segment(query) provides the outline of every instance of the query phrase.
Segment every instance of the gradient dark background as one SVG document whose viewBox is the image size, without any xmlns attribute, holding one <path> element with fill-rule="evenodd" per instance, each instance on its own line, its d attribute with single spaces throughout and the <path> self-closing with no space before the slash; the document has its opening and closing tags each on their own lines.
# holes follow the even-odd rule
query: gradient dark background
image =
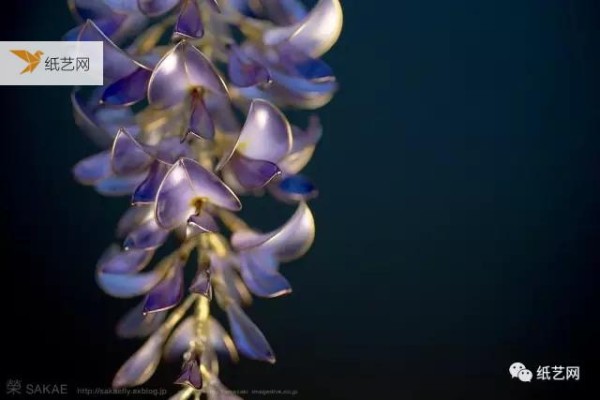
<svg viewBox="0 0 600 400">
<path fill-rule="evenodd" d="M 598 299 L 600 172 L 600 5 L 597 1 L 535 0 L 435 0 L 370 1 L 346 0 L 344 33 L 328 59 L 343 86 L 337 97 L 320 112 L 326 133 L 308 172 L 315 177 L 323 195 L 312 203 L 318 226 L 316 245 L 304 259 L 283 268 L 295 291 L 289 298 L 256 301 L 249 313 L 267 335 L 279 358 L 275 366 L 246 361 L 235 367 L 223 365 L 225 384 L 239 389 L 296 389 L 300 399 L 482 399 L 579 398 L 584 388 L 598 381 Z M 93 271 L 97 257 L 112 240 L 114 225 L 128 201 L 106 199 L 72 181 L 69 169 L 80 159 L 97 150 L 72 122 L 68 87 L 0 88 L 2 132 L 0 224 L 2 254 L 3 312 L 2 377 L 37 383 L 67 383 L 72 394 L 76 387 L 107 387 L 120 364 L 142 343 L 118 340 L 113 333 L 114 322 L 134 303 L 109 298 L 96 287 Z M 65 5 L 59 0 L 3 1 L 0 40 L 58 40 L 73 24 Z M 539 365 L 581 365 L 581 382 L 519 382 L 509 378 L 508 366 L 518 360 L 533 370 Z M 285 206 L 276 212 L 253 201 L 247 215 L 271 229 L 293 211 Z M 147 386 L 171 388 L 178 367 L 163 367 Z"/>
</svg>

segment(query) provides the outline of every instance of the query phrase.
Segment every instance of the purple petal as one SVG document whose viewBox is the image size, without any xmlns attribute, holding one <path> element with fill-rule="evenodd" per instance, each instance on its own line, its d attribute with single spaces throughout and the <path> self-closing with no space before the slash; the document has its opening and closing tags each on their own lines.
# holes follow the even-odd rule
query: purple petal
<svg viewBox="0 0 600 400">
<path fill-rule="evenodd" d="M 120 238 L 125 237 L 141 223 L 152 215 L 152 207 L 145 206 L 129 207 L 126 212 L 122 216 L 118 222 L 116 235 Z"/>
<path fill-rule="evenodd" d="M 203 211 L 198 215 L 192 215 L 187 222 L 200 232 L 219 232 L 219 227 L 213 216 L 210 213 Z"/>
<path fill-rule="evenodd" d="M 307 15 L 306 9 L 300 0 L 261 0 L 266 16 L 277 25 L 284 25 L 282 26 L 292 25 L 298 22 Z"/>
<path fill-rule="evenodd" d="M 191 44 L 186 41 L 182 41 L 166 54 L 156 66 L 150 80 L 148 91 L 148 99 L 151 104 L 161 108 L 171 107 L 183 101 L 194 88 L 205 88 L 214 93 L 227 95 L 227 89 L 225 84 L 210 60 Z"/>
<path fill-rule="evenodd" d="M 126 13 L 134 13 L 139 11 L 137 0 L 103 0 L 103 2 L 107 4 L 111 9 L 117 12 Z"/>
<path fill-rule="evenodd" d="M 208 298 L 212 300 L 212 286 L 210 278 L 210 273 L 207 269 L 203 271 L 199 271 L 192 283 L 189 289 L 190 292 L 199 294 Z"/>
<path fill-rule="evenodd" d="M 137 352 L 125 362 L 125 363 L 119 370 L 113 380 L 112 385 L 115 388 L 131 387 L 140 385 L 146 382 L 154 373 L 160 361 L 161 351 L 163 345 L 167 337 L 167 333 L 163 330 L 159 330 L 151 336 Z"/>
<path fill-rule="evenodd" d="M 169 232 L 158 226 L 154 217 L 152 217 L 140 225 L 128 235 L 124 242 L 124 247 L 129 250 L 138 249 L 143 249 L 147 250 L 156 248 L 162 245 L 167 239 Z"/>
<path fill-rule="evenodd" d="M 201 96 L 199 94 L 195 93 L 192 98 L 191 107 L 191 112 L 188 130 L 185 132 L 200 138 L 211 140 L 214 138 L 215 132 L 215 127 L 212 119 Z"/>
<path fill-rule="evenodd" d="M 144 313 L 151 313 L 166 310 L 175 307 L 181 300 L 183 296 L 183 267 L 184 261 L 177 259 L 175 263 L 171 265 L 167 274 L 159 284 L 148 293 L 144 307 Z"/>
<path fill-rule="evenodd" d="M 104 17 L 111 14 L 112 10 L 107 5 L 104 1 L 88 0 L 69 0 L 68 3 L 69 8 L 74 17 L 79 20 L 84 21 L 88 19 L 96 19 Z"/>
<path fill-rule="evenodd" d="M 292 144 L 291 127 L 286 118 L 274 105 L 264 100 L 254 100 L 251 105 L 246 121 L 243 127 L 236 144 L 230 153 L 229 158 L 236 149 L 245 156 L 252 159 L 269 161 L 275 163 L 282 159 L 290 151 Z M 219 162 L 221 167 L 228 161 L 227 156 Z"/>
<path fill-rule="evenodd" d="M 102 30 L 92 21 L 88 19 L 82 27 L 79 34 L 78 40 L 83 41 L 102 41 L 104 44 L 103 48 L 104 52 L 103 61 L 105 83 L 112 82 L 127 76 L 131 74 L 142 65 L 134 61 L 132 57 L 122 50 L 106 36 Z"/>
<path fill-rule="evenodd" d="M 239 87 L 247 87 L 266 83 L 270 81 L 270 76 L 268 70 L 262 65 L 249 57 L 240 49 L 234 45 L 230 50 L 228 68 L 228 74 L 230 79 L 233 84 Z"/>
<path fill-rule="evenodd" d="M 209 254 L 210 260 L 211 272 L 214 276 L 215 280 L 219 280 L 224 284 L 223 291 L 216 291 L 215 295 L 218 301 L 222 300 L 223 297 L 227 298 L 227 301 L 232 301 L 238 304 L 242 304 L 247 305 L 251 303 L 252 297 L 238 274 L 234 269 L 231 258 L 225 257 L 220 257 L 213 253 Z"/>
<path fill-rule="evenodd" d="M 152 271 L 134 274 L 117 274 L 107 273 L 100 271 L 97 272 L 97 281 L 100 288 L 108 294 L 114 297 L 125 298 L 129 298 L 139 296 L 146 293 L 159 283 L 163 277 L 164 271 L 156 269 Z"/>
<path fill-rule="evenodd" d="M 191 151 L 189 145 L 183 142 L 177 137 L 169 137 L 164 139 L 156 146 L 157 158 L 165 163 L 172 165 L 181 157 L 190 157 Z"/>
<path fill-rule="evenodd" d="M 343 15 L 341 6 L 339 0 L 320 0 L 304 19 L 293 25 L 280 27 L 274 27 L 265 31 L 263 38 L 265 44 L 271 46 L 286 42 L 305 53 L 314 57 L 319 57 L 330 49 L 337 40 L 341 32 L 343 21 Z"/>
<path fill-rule="evenodd" d="M 240 134 L 241 126 L 232 108 L 230 101 L 222 96 L 205 94 L 205 103 L 217 129 L 227 135 Z"/>
<path fill-rule="evenodd" d="M 293 175 L 287 177 L 280 182 L 270 186 L 269 188 L 274 196 L 280 200 L 288 202 L 301 201 L 307 201 L 318 196 L 318 191 L 315 185 L 307 178 L 301 175 Z"/>
<path fill-rule="evenodd" d="M 197 200 L 207 201 L 217 206 L 232 210 L 238 210 L 242 207 L 240 201 L 231 190 L 213 173 L 207 170 L 191 159 L 183 158 L 172 166 L 165 177 L 159 189 L 156 200 L 156 215 L 158 223 L 166 229 L 172 229 L 187 222 L 188 218 L 197 213 L 196 204 Z"/>
<path fill-rule="evenodd" d="M 93 101 L 86 101 L 83 97 L 80 91 L 74 90 L 71 95 L 75 123 L 97 144 L 102 147 L 106 147 L 112 144 L 114 136 L 120 127 L 126 127 L 132 133 L 136 133 L 139 129 L 135 124 L 135 122 L 132 111 L 127 108 L 115 108 L 103 107 L 95 104 L 93 109 L 91 108 L 94 98 L 89 99 Z"/>
<path fill-rule="evenodd" d="M 281 170 L 274 163 L 267 161 L 251 159 L 239 154 L 235 154 L 231 159 L 229 165 L 235 175 L 236 180 L 247 190 L 252 190 L 261 188 L 265 186 L 275 178 L 281 174 Z"/>
<path fill-rule="evenodd" d="M 168 340 L 164 348 L 164 358 L 169 361 L 174 361 L 180 358 L 190 347 L 190 343 L 194 338 L 195 334 L 196 320 L 193 316 L 189 316 L 182 321 L 173 331 Z"/>
<path fill-rule="evenodd" d="M 118 274 L 128 274 L 140 271 L 141 270 L 148 265 L 154 253 L 153 251 L 139 250 L 130 250 L 126 251 L 121 251 L 113 254 L 107 257 L 102 257 L 98 264 L 99 271 L 103 273 Z"/>
<path fill-rule="evenodd" d="M 226 310 L 233 339 L 240 353 L 249 358 L 264 361 L 271 363 L 275 363 L 275 357 L 274 353 L 266 339 L 262 333 L 258 328 L 248 317 L 236 303 L 230 303 Z"/>
<path fill-rule="evenodd" d="M 312 157 L 316 146 L 322 134 L 322 127 L 318 118 L 319 117 L 313 115 L 310 119 L 308 127 L 304 130 L 294 126 L 292 127 L 293 145 L 290 154 L 287 156 L 278 164 L 283 171 L 288 174 L 296 174 L 302 170 L 308 163 Z"/>
<path fill-rule="evenodd" d="M 175 34 L 185 38 L 198 39 L 204 36 L 204 27 L 202 21 L 197 0 L 183 0 L 183 4 L 175 25 Z"/>
<path fill-rule="evenodd" d="M 161 312 L 144 315 L 143 312 L 143 308 L 144 302 L 142 302 L 126 313 L 119 321 L 116 328 L 117 335 L 123 338 L 145 337 L 156 331 L 164 321 L 167 315 L 167 312 Z"/>
<path fill-rule="evenodd" d="M 272 298 L 291 293 L 292 289 L 289 283 L 278 271 L 278 263 L 274 256 L 265 252 L 245 252 L 240 255 L 240 261 L 241 275 L 245 283 L 252 293 L 261 297 Z"/>
<path fill-rule="evenodd" d="M 314 240 L 315 234 L 314 218 L 306 203 L 301 202 L 293 216 L 280 228 L 269 233 L 261 234 L 245 231 L 235 232 L 231 238 L 232 246 L 238 250 L 244 250 L 254 248 L 273 253 L 280 261 L 291 261 L 298 258 L 307 252 Z"/>
<path fill-rule="evenodd" d="M 144 68 L 139 68 L 129 75 L 122 78 L 107 86 L 103 93 L 102 98 L 102 102 L 113 106 L 127 106 L 132 105 L 140 101 L 144 100 L 146 96 L 148 83 L 152 72 Z"/>
<path fill-rule="evenodd" d="M 181 374 L 175 382 L 176 384 L 187 385 L 193 388 L 198 389 L 202 389 L 203 381 L 200 372 L 199 366 L 197 360 L 190 360 L 185 363 Z"/>
<path fill-rule="evenodd" d="M 154 157 L 148 153 L 148 150 L 135 140 L 128 132 L 123 129 L 120 129 L 115 138 L 112 149 L 111 158 L 112 168 L 115 173 L 119 175 L 127 175 L 141 172 L 147 169 L 153 161 Z"/>
<path fill-rule="evenodd" d="M 164 14 L 170 11 L 174 8 L 179 4 L 180 0 L 138 0 L 138 6 L 141 11 L 148 16 L 152 17 L 156 17 Z"/>
<path fill-rule="evenodd" d="M 209 320 L 208 331 L 208 339 L 215 351 L 216 351 L 222 354 L 229 354 L 229 355 L 233 361 L 237 361 L 239 358 L 235 345 L 233 341 L 229 335 L 221 325 L 218 321 L 211 317 Z"/>
<path fill-rule="evenodd" d="M 111 171 L 110 164 L 110 152 L 105 151 L 86 158 L 78 162 L 73 168 L 73 173 L 76 180 L 82 184 L 91 185 L 110 175 Z"/>
<path fill-rule="evenodd" d="M 146 177 L 135 190 L 132 197 L 132 203 L 136 205 L 143 204 L 153 203 L 155 199 L 161 184 L 170 167 L 166 164 L 156 160 L 150 167 L 150 169 Z"/>
<path fill-rule="evenodd" d="M 97 192 L 103 195 L 112 197 L 123 196 L 132 194 L 145 178 L 145 174 L 138 174 L 136 175 L 118 177 L 120 176 L 110 176 L 96 183 L 95 188 Z"/>
</svg>

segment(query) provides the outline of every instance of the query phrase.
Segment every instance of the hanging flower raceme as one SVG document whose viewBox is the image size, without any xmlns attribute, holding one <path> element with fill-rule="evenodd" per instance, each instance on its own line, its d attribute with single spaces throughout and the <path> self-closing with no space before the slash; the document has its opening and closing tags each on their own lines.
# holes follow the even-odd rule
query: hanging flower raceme
<svg viewBox="0 0 600 400">
<path fill-rule="evenodd" d="M 94 89 L 76 89 L 71 96 L 76 124 L 103 149 L 77 163 L 73 169 L 75 179 L 107 196 L 128 196 L 131 204 L 119 221 L 116 234 L 121 243 L 109 246 L 96 265 L 97 284 L 109 295 L 122 298 L 139 298 L 136 304 L 116 325 L 119 337 L 148 339 L 119 369 L 112 383 L 117 388 L 144 384 L 157 369 L 162 358 L 180 363 L 181 370 L 172 374 L 174 383 L 184 386 L 173 398 L 183 400 L 206 393 L 208 399 L 239 399 L 219 381 L 219 356 L 238 361 L 239 355 L 273 364 L 276 355 L 262 332 L 244 310 L 254 297 L 273 298 L 292 293 L 291 285 L 282 273 L 281 264 L 296 260 L 307 252 L 315 238 L 314 218 L 307 203 L 319 193 L 312 181 L 301 173 L 313 154 L 323 131 L 318 118 L 313 115 L 300 127 L 289 122 L 280 107 L 314 109 L 328 102 L 338 86 L 331 68 L 319 58 L 335 43 L 341 31 L 342 15 L 339 0 L 321 0 L 309 11 L 300 1 L 202 0 L 68 0 L 79 25 L 65 35 L 68 40 L 104 42 L 104 86 Z M 242 208 L 241 196 L 265 196 L 296 205 L 296 212 L 279 228 L 266 234 L 250 227 L 237 214 Z M 224 310 L 229 331 L 212 315 L 214 306 Z M 187 281 L 189 267 L 194 268 L 193 279 Z"/>
</svg>

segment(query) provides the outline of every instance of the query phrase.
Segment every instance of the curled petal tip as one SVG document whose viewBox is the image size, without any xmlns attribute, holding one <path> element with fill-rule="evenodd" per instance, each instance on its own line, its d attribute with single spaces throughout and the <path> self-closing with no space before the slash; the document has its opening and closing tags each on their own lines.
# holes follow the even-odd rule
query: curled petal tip
<svg viewBox="0 0 600 400">
<path fill-rule="evenodd" d="M 341 5 L 339 0 L 320 0 L 304 19 L 295 24 L 290 26 L 276 27 L 269 29 L 264 33 L 263 39 L 266 44 L 271 46 L 283 43 L 287 43 L 313 57 L 318 57 L 327 52 L 335 43 L 339 37 L 342 29 L 343 21 L 343 14 Z"/>
</svg>

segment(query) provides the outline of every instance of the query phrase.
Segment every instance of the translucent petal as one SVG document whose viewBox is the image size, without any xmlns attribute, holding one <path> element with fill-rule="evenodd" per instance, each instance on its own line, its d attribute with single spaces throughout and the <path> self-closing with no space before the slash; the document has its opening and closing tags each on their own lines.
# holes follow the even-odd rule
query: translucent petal
<svg viewBox="0 0 600 400">
<path fill-rule="evenodd" d="M 203 381 L 201 376 L 198 362 L 195 360 L 190 360 L 185 363 L 181 374 L 175 382 L 176 384 L 185 385 L 192 387 L 196 389 L 201 389 L 203 385 Z"/>
<path fill-rule="evenodd" d="M 299 151 L 292 153 L 279 162 L 280 167 L 287 175 L 296 174 L 302 170 L 310 161 L 313 155 L 315 150 L 315 146 L 310 146 Z"/>
<path fill-rule="evenodd" d="M 93 110 L 86 102 L 79 91 L 74 90 L 71 95 L 74 119 L 77 126 L 81 129 L 97 144 L 102 147 L 106 147 L 112 144 L 115 135 L 120 127 L 126 127 L 131 134 L 136 133 L 139 129 L 135 124 L 135 122 L 132 111 L 127 108 L 112 108 L 99 106 L 95 105 Z"/>
<path fill-rule="evenodd" d="M 302 21 L 290 26 L 276 27 L 269 29 L 264 33 L 263 40 L 268 45 L 274 45 L 286 42 L 297 48 L 306 54 L 314 57 L 318 57 L 327 52 L 339 38 L 343 23 L 343 13 L 339 0 L 320 0 L 317 4 Z"/>
<path fill-rule="evenodd" d="M 197 0 L 183 0 L 183 4 L 177 19 L 175 26 L 175 34 L 185 38 L 196 39 L 203 37 L 204 33 L 204 27 L 202 21 Z"/>
<path fill-rule="evenodd" d="M 179 4 L 180 0 L 138 0 L 138 5 L 140 10 L 145 14 L 151 17 L 156 17 L 164 14 L 170 11 L 174 8 Z"/>
<path fill-rule="evenodd" d="M 96 183 L 95 186 L 96 191 L 102 195 L 115 197 L 120 196 L 131 195 L 142 182 L 145 178 L 145 173 L 139 174 L 128 176 L 110 176 Z"/>
<path fill-rule="evenodd" d="M 103 2 L 107 4 L 112 10 L 119 12 L 130 13 L 138 11 L 138 7 L 137 0 L 103 0 Z M 96 1 L 98 0 L 93 0 Z"/>
<path fill-rule="evenodd" d="M 117 237 L 122 238 L 126 236 L 141 223 L 145 220 L 152 216 L 152 207 L 146 206 L 137 206 L 128 208 L 126 212 L 122 216 L 118 222 L 117 227 L 117 231 L 116 233 Z"/>
<path fill-rule="evenodd" d="M 190 157 L 191 151 L 189 145 L 182 141 L 177 137 L 169 137 L 162 140 L 156 147 L 157 158 L 167 164 L 172 164 L 176 162 L 179 158 L 184 157 Z"/>
<path fill-rule="evenodd" d="M 112 10 L 107 5 L 105 1 L 91 0 L 68 0 L 68 5 L 71 12 L 75 18 L 84 21 L 88 19 L 96 19 L 111 14 Z"/>
<path fill-rule="evenodd" d="M 208 331 L 208 337 L 209 341 L 214 349 L 218 352 L 222 354 L 228 354 L 233 361 L 237 361 L 239 358 L 235 345 L 231 337 L 227 332 L 217 320 L 211 317 L 209 320 Z"/>
<path fill-rule="evenodd" d="M 184 281 L 183 270 L 184 261 L 176 257 L 176 261 L 169 267 L 169 270 L 161 282 L 157 285 L 148 293 L 144 307 L 144 313 L 149 313 L 167 310 L 176 306 L 181 300 L 183 296 L 183 285 Z"/>
<path fill-rule="evenodd" d="M 276 163 L 290 151 L 292 144 L 291 127 L 283 113 L 272 104 L 264 100 L 253 100 L 245 123 L 240 134 L 237 145 L 237 150 L 242 154 L 253 159 L 269 161 Z"/>
<path fill-rule="evenodd" d="M 311 97 L 322 96 L 331 96 L 336 91 L 338 86 L 336 80 L 330 79 L 321 81 L 308 79 L 301 76 L 292 75 L 276 70 L 271 70 L 271 74 L 273 81 L 292 94 L 296 94 L 299 96 Z M 272 84 L 269 89 L 275 88 Z"/>
<path fill-rule="evenodd" d="M 194 95 L 192 99 L 190 120 L 188 129 L 186 133 L 189 133 L 197 137 L 209 140 L 213 140 L 215 133 L 215 128 L 214 123 L 211 117 L 201 96 L 199 95 Z"/>
<path fill-rule="evenodd" d="M 194 340 L 195 332 L 195 324 L 196 320 L 193 316 L 189 316 L 179 323 L 170 336 L 164 348 L 164 356 L 166 360 L 172 361 L 179 360 L 184 353 L 189 350 L 191 341 Z"/>
<path fill-rule="evenodd" d="M 79 32 L 78 40 L 83 41 L 102 41 L 104 44 L 103 48 L 104 50 L 103 62 L 105 83 L 113 82 L 129 75 L 142 66 L 114 43 L 104 33 L 92 20 L 87 20 Z"/>
<path fill-rule="evenodd" d="M 259 0 L 264 9 L 264 12 L 269 19 L 278 25 L 291 25 L 301 20 L 306 14 L 306 9 L 300 0 Z"/>
<path fill-rule="evenodd" d="M 165 177 L 159 189 L 156 200 L 156 215 L 158 223 L 166 229 L 172 229 L 187 222 L 188 218 L 196 213 L 196 207 L 195 202 L 199 199 L 203 199 L 217 206 L 232 210 L 237 210 L 241 209 L 241 204 L 233 192 L 213 173 L 207 170 L 191 159 L 183 158 L 172 166 Z"/>
<path fill-rule="evenodd" d="M 112 106 L 129 106 L 145 99 L 149 80 L 152 72 L 144 68 L 139 68 L 132 73 L 108 85 L 104 91 L 102 97 L 102 102 Z"/>
<path fill-rule="evenodd" d="M 229 257 L 220 257 L 213 253 L 210 253 L 211 277 L 214 281 L 219 281 L 224 290 L 215 292 L 215 296 L 218 303 L 223 307 L 230 301 L 240 304 L 249 305 L 252 301 L 252 297 L 247 288 L 243 283 L 239 275 L 233 268 L 232 262 Z"/>
<path fill-rule="evenodd" d="M 232 84 L 241 87 L 247 87 L 266 83 L 270 81 L 270 76 L 268 70 L 262 65 L 249 57 L 240 49 L 235 45 L 230 48 L 228 67 L 228 74 Z"/>
<path fill-rule="evenodd" d="M 117 335 L 124 338 L 146 337 L 157 330 L 164 321 L 168 313 L 166 312 L 158 312 L 144 315 L 143 310 L 144 302 L 141 302 L 136 306 L 125 314 L 119 321 L 116 328 Z"/>
<path fill-rule="evenodd" d="M 159 330 L 151 336 L 137 352 L 130 358 L 126 362 L 119 370 L 113 380 L 112 385 L 115 388 L 131 387 L 143 384 L 153 375 L 160 361 L 161 350 L 167 335 L 164 330 Z"/>
<path fill-rule="evenodd" d="M 113 171 L 119 175 L 126 175 L 141 172 L 147 169 L 155 158 L 150 154 L 147 149 L 139 143 L 124 129 L 120 129 L 115 138 L 112 149 L 111 156 L 111 162 Z"/>
<path fill-rule="evenodd" d="M 308 163 L 314 153 L 315 147 L 322 135 L 322 127 L 319 118 L 314 114 L 309 120 L 308 127 L 304 130 L 294 126 L 292 127 L 293 145 L 290 154 L 283 159 L 279 164 L 280 168 L 288 174 L 296 174 L 302 170 Z"/>
<path fill-rule="evenodd" d="M 157 223 L 154 217 L 152 217 L 145 221 L 132 231 L 129 233 L 124 242 L 124 247 L 129 250 L 138 249 L 143 249 L 147 250 L 156 248 L 162 245 L 168 237 L 169 231 L 162 229 Z"/>
<path fill-rule="evenodd" d="M 78 162 L 73 168 L 73 175 L 77 181 L 83 184 L 92 185 L 111 174 L 110 161 L 110 152 L 105 151 L 86 158 Z"/>
<path fill-rule="evenodd" d="M 315 234 L 314 218 L 306 203 L 301 202 L 293 216 L 280 228 L 269 233 L 261 234 L 250 232 L 235 232 L 231 240 L 234 247 L 239 250 L 254 248 L 258 248 L 262 251 L 272 252 L 280 261 L 291 261 L 298 258 L 307 252 L 314 240 Z"/>
<path fill-rule="evenodd" d="M 208 298 L 209 300 L 212 299 L 212 295 L 213 291 L 211 282 L 210 277 L 210 273 L 207 271 L 199 271 L 193 281 L 189 288 L 190 292 L 199 294 Z"/>
<path fill-rule="evenodd" d="M 126 298 L 134 297 L 142 295 L 149 291 L 160 282 L 164 275 L 164 271 L 160 269 L 156 269 L 152 271 L 133 274 L 123 274 L 105 273 L 101 271 L 97 271 L 97 281 L 100 288 L 113 297 Z"/>
<path fill-rule="evenodd" d="M 216 128 L 221 132 L 228 135 L 239 134 L 241 126 L 234 112 L 228 99 L 222 96 L 205 94 L 205 104 L 212 118 Z"/>
<path fill-rule="evenodd" d="M 170 166 L 160 161 L 155 161 L 150 167 L 150 169 L 146 177 L 135 190 L 132 197 L 132 203 L 136 205 L 153 203 L 156 197 L 159 188 Z"/>
<path fill-rule="evenodd" d="M 241 275 L 245 283 L 252 293 L 261 297 L 272 298 L 291 293 L 292 289 L 288 281 L 277 271 L 278 263 L 274 256 L 269 253 L 263 252 L 244 252 L 240 257 L 240 261 Z"/>
<path fill-rule="evenodd" d="M 189 219 L 188 223 L 193 226 L 201 232 L 215 232 L 219 231 L 219 227 L 213 216 L 207 212 L 203 211 L 198 215 L 192 215 Z"/>
<path fill-rule="evenodd" d="M 247 190 L 252 190 L 262 188 L 282 173 L 276 164 L 268 161 L 250 159 L 242 155 L 236 154 L 230 159 L 229 166 L 235 175 L 236 180 Z"/>
<path fill-rule="evenodd" d="M 127 251 L 120 251 L 106 257 L 102 257 L 101 261 L 99 261 L 98 266 L 99 271 L 103 273 L 116 274 L 129 274 L 137 272 L 145 268 L 152 258 L 154 253 L 153 251 L 139 250 L 129 250 Z"/>
<path fill-rule="evenodd" d="M 182 102 L 194 88 L 205 88 L 214 93 L 227 95 L 227 89 L 218 72 L 209 60 L 196 48 L 191 44 L 185 41 L 181 41 L 163 57 L 156 66 L 150 80 L 148 91 L 148 99 L 150 103 L 160 108 L 167 108 Z"/>
<path fill-rule="evenodd" d="M 313 58 L 306 55 L 290 44 L 283 44 L 278 47 L 278 53 L 279 57 L 278 64 L 279 69 L 288 73 L 293 76 L 298 76 L 310 81 L 319 82 L 323 82 L 335 80 L 335 76 L 331 67 L 324 61 L 318 58 Z"/>
<path fill-rule="evenodd" d="M 263 334 L 242 310 L 239 305 L 235 303 L 231 303 L 226 310 L 230 327 L 234 341 L 240 353 L 249 358 L 274 363 L 275 361 L 275 356 L 269 344 Z"/>
<path fill-rule="evenodd" d="M 234 92 L 234 96 L 240 96 L 251 99 L 265 99 L 279 104 L 280 106 L 293 107 L 304 109 L 316 109 L 321 107 L 328 103 L 337 89 L 337 85 L 335 81 L 318 82 L 312 82 L 303 78 L 293 77 L 271 70 L 272 82 L 268 87 L 261 89 L 257 87 L 241 88 L 237 88 L 238 93 Z"/>
</svg>

